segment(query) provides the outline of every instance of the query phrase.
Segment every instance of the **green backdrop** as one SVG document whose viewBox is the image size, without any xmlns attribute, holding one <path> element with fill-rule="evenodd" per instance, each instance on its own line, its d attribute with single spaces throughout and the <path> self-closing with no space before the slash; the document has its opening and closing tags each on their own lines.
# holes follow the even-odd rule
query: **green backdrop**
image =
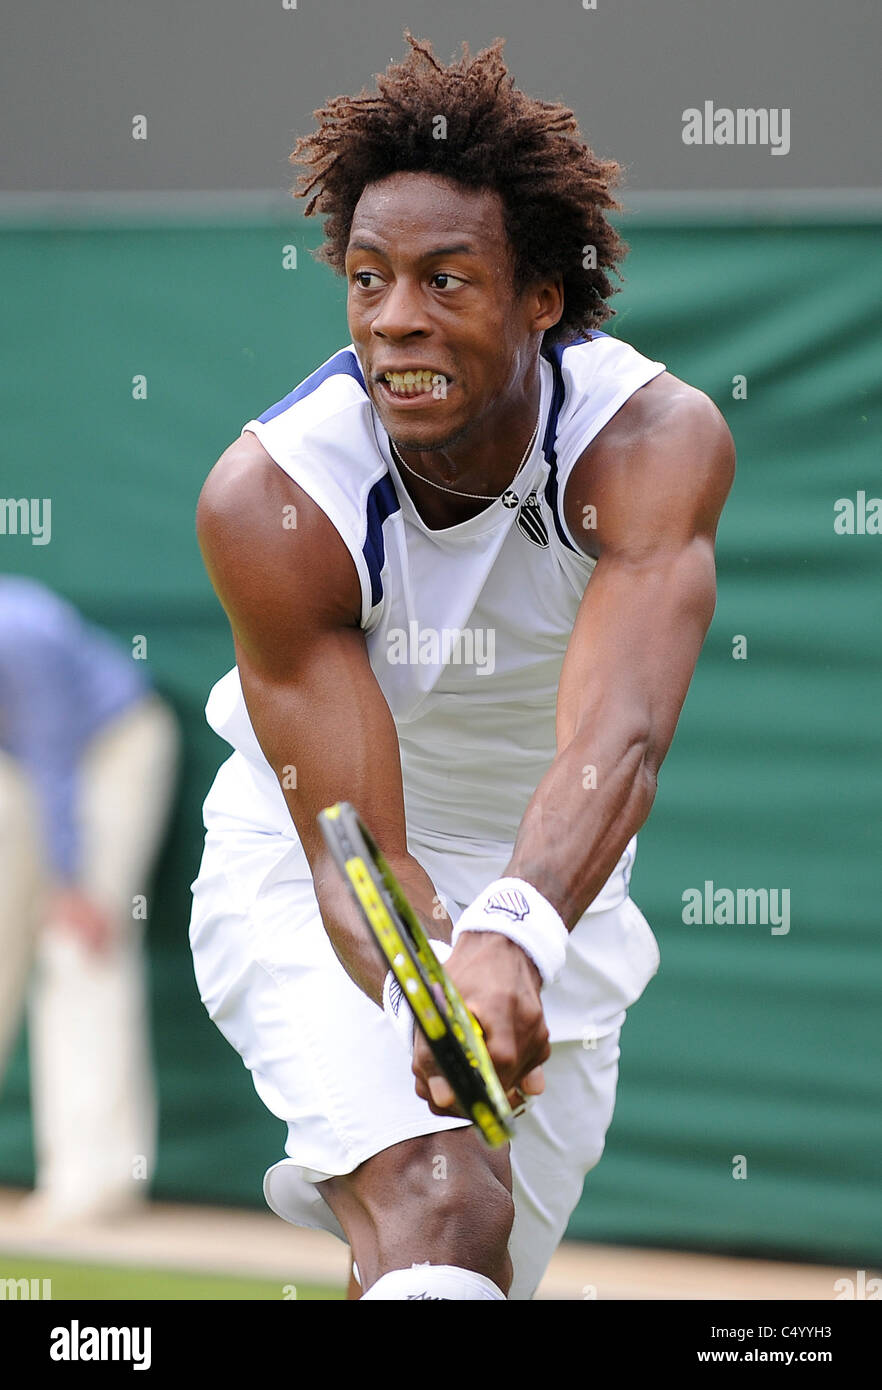
<svg viewBox="0 0 882 1390">
<path fill-rule="evenodd" d="M 631 253 L 613 331 L 712 396 L 736 435 L 740 470 L 719 534 L 719 605 L 638 854 L 632 892 L 659 936 L 663 967 L 623 1030 L 620 1094 L 605 1156 L 588 1181 L 570 1233 L 597 1240 L 763 1252 L 868 1264 L 882 1248 L 880 1026 L 880 564 L 882 536 L 835 534 L 833 505 L 840 497 L 881 496 L 879 225 L 738 222 L 628 223 Z M 282 1151 L 284 1128 L 265 1113 L 240 1062 L 202 1012 L 186 946 L 190 885 L 200 858 L 200 802 L 226 749 L 204 725 L 201 710 L 211 683 L 231 665 L 231 640 L 196 551 L 192 514 L 203 476 L 245 420 L 269 406 L 347 340 L 344 286 L 307 254 L 318 229 L 293 219 L 235 226 L 21 226 L 0 232 L 5 327 L 2 339 L 3 495 L 52 498 L 52 543 L 40 548 L 21 536 L 0 536 L 0 564 L 49 582 L 127 642 L 144 633 L 153 677 L 177 707 L 187 740 L 180 797 L 151 898 L 150 933 L 155 1048 L 161 1091 L 161 1153 L 154 1191 L 160 1197 L 261 1205 L 261 1173 Z M 760 925 L 684 925 L 681 894 L 709 879 L 718 887 L 790 889 L 791 930 L 785 936 Z M 24 1041 L 0 1096 L 0 1182 L 29 1183 L 32 1168 Z M 297 246 L 298 268 L 283 269 L 283 246 Z M 134 375 L 146 376 L 147 399 L 132 399 Z M 732 657 L 735 636 L 746 637 L 746 660 Z"/>
</svg>

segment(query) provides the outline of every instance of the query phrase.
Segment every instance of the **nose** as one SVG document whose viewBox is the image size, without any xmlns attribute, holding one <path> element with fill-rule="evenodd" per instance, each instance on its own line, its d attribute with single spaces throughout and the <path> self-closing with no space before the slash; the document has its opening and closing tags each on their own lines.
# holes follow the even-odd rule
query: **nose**
<svg viewBox="0 0 882 1390">
<path fill-rule="evenodd" d="M 382 296 L 382 301 L 372 321 L 371 330 L 376 336 L 392 339 L 397 339 L 428 332 L 430 327 L 424 301 L 419 291 L 419 285 L 412 277 L 402 276 L 392 281 Z"/>
</svg>

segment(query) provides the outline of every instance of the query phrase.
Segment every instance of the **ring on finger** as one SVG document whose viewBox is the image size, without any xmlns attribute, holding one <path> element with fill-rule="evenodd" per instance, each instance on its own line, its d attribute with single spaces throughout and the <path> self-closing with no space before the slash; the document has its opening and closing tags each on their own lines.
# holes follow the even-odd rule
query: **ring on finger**
<svg viewBox="0 0 882 1390">
<path fill-rule="evenodd" d="M 513 1115 L 518 1116 L 523 1113 L 526 1108 L 529 1098 L 520 1087 L 516 1086 L 512 1089 L 519 1099 L 517 1104 L 512 1107 Z"/>
</svg>

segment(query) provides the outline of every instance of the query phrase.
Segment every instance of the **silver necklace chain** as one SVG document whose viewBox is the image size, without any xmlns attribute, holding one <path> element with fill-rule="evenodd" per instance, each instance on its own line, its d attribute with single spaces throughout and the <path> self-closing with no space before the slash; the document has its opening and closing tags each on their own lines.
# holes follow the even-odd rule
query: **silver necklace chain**
<svg viewBox="0 0 882 1390">
<path fill-rule="evenodd" d="M 419 480 L 433 487 L 459 497 L 468 498 L 472 500 L 495 501 L 504 496 L 510 489 L 522 470 L 534 446 L 538 433 L 541 417 L 541 406 L 539 415 L 532 435 L 525 452 L 513 478 L 502 493 L 494 496 L 482 494 L 473 494 L 454 489 L 436 482 L 418 473 L 410 467 L 400 454 L 390 436 L 389 441 L 392 452 L 397 461 L 403 465 L 406 470 Z"/>
</svg>

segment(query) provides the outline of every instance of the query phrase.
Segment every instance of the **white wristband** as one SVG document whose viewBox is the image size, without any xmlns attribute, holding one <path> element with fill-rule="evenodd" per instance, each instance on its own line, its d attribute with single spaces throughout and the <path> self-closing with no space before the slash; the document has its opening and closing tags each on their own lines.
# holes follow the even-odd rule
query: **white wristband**
<svg viewBox="0 0 882 1390">
<path fill-rule="evenodd" d="M 408 1054 L 412 1054 L 413 1048 L 415 1023 L 412 1010 L 404 998 L 404 992 L 391 969 L 387 974 L 384 983 L 382 999 L 383 1011 Z M 443 964 L 451 953 L 453 945 L 437 940 L 430 940 L 430 945 L 439 961 Z"/>
<path fill-rule="evenodd" d="M 559 914 L 534 886 L 517 878 L 503 878 L 493 882 L 465 909 L 454 928 L 452 940 L 454 946 L 465 931 L 498 932 L 519 945 L 536 965 L 545 986 L 557 979 L 564 967 L 569 933 Z"/>
</svg>

